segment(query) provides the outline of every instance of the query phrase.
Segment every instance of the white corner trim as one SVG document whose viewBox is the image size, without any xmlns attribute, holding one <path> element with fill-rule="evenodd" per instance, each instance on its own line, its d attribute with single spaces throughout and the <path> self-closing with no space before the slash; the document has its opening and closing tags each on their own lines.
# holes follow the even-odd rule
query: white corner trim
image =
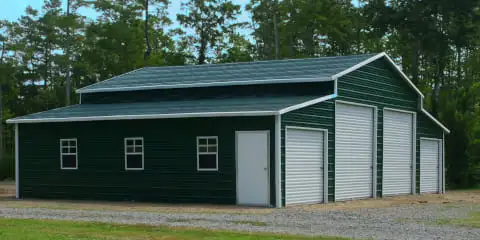
<svg viewBox="0 0 480 240">
<path fill-rule="evenodd" d="M 275 115 L 279 112 L 275 111 L 247 111 L 243 112 L 211 112 L 189 113 L 167 114 L 158 114 L 136 115 L 121 115 L 105 116 L 83 117 L 52 118 L 30 119 L 19 119 L 17 120 L 13 119 L 7 120 L 7 123 L 34 123 L 57 122 L 70 122 L 93 121 L 122 120 L 150 119 L 184 118 L 203 117 L 222 117 L 245 116 L 268 116 Z"/>
<path fill-rule="evenodd" d="M 442 142 L 442 193 L 444 194 L 446 193 L 445 184 L 445 133 L 443 133 L 442 138 L 443 139 Z"/>
<path fill-rule="evenodd" d="M 20 198 L 20 194 L 19 183 L 20 179 L 19 178 L 20 176 L 19 171 L 20 173 L 19 166 L 19 131 L 18 124 L 15 124 L 15 174 L 16 192 L 16 199 L 18 199 Z"/>
<path fill-rule="evenodd" d="M 275 185 L 276 195 L 275 193 L 276 199 L 276 207 L 281 209 L 282 205 L 282 199 L 281 192 L 282 194 L 281 173 L 281 115 L 279 114 L 275 116 Z"/>
<path fill-rule="evenodd" d="M 120 87 L 103 88 L 91 89 L 83 89 L 87 87 L 80 89 L 76 90 L 77 93 L 84 93 L 107 92 L 134 91 L 143 90 L 166 89 L 184 88 L 203 87 L 223 86 L 246 85 L 257 84 L 280 83 L 291 83 L 302 82 L 300 83 L 309 82 L 317 82 L 332 81 L 332 78 L 323 78 L 313 77 L 311 78 L 295 78 L 279 79 L 275 79 L 240 81 L 211 82 L 205 83 L 195 83 L 173 84 L 166 84 L 146 85 L 142 86 Z"/>
<path fill-rule="evenodd" d="M 329 95 L 318 98 L 295 105 L 282 109 L 279 112 L 279 114 L 283 114 L 299 109 L 316 104 L 322 102 L 332 99 L 336 98 L 337 96 L 336 94 L 332 94 L 330 95 Z"/>
</svg>

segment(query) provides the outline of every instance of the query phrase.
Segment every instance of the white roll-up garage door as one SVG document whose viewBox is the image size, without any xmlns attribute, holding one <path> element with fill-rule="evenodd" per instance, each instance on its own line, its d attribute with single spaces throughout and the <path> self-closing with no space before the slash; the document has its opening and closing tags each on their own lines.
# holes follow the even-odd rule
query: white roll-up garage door
<svg viewBox="0 0 480 240">
<path fill-rule="evenodd" d="M 311 129 L 304 129 L 287 127 L 286 132 L 286 204 L 315 203 L 319 203 L 324 202 L 324 156 L 325 152 L 324 143 L 325 132 L 321 130 Z"/>
<path fill-rule="evenodd" d="M 439 174 L 441 154 L 441 140 L 431 139 L 421 139 L 420 146 L 420 193 L 438 193 L 440 189 L 439 186 L 440 181 Z"/>
<path fill-rule="evenodd" d="M 413 160 L 414 124 L 414 114 L 410 113 L 388 110 L 384 110 L 383 133 L 383 195 L 387 195 L 408 194 L 412 193 Z"/>
<path fill-rule="evenodd" d="M 375 125 L 374 120 L 375 112 L 373 107 L 346 104 L 337 102 L 335 116 L 335 200 L 343 200 L 359 198 L 367 198 L 373 196 L 373 177 L 374 149 Z"/>
</svg>

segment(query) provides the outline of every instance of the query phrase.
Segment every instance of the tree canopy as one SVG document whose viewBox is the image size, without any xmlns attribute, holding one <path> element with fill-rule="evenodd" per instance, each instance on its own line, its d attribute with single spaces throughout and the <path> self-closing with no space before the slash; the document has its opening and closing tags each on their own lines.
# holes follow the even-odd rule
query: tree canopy
<svg viewBox="0 0 480 240">
<path fill-rule="evenodd" d="M 447 137 L 446 162 L 448 186 L 453 188 L 460 187 L 470 187 L 479 183 L 480 169 L 480 0 L 441 1 L 437 0 L 362 0 L 353 2 L 349 0 L 251 0 L 244 7 L 230 0 L 182 0 L 182 11 L 177 14 L 177 19 L 170 19 L 168 13 L 169 0 L 68 0 L 68 10 L 63 7 L 61 0 L 45 0 L 42 9 L 27 8 L 22 16 L 16 21 L 0 21 L 0 100 L 3 125 L 8 118 L 62 106 L 79 100 L 72 90 L 145 66 L 200 64 L 276 59 L 297 58 L 383 52 L 387 52 L 426 95 L 426 107 L 453 131 Z M 95 20 L 79 14 L 78 8 L 91 8 L 99 13 Z M 0 145 L 8 147 L 11 136 L 11 128 L 3 134 L 7 140 Z M 246 10 L 250 18 L 245 22 L 239 22 L 239 15 Z"/>
</svg>

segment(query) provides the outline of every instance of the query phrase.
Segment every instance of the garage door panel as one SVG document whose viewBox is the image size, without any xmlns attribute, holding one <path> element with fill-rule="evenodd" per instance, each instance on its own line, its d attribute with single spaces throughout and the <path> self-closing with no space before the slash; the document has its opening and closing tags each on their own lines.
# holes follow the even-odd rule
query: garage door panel
<svg viewBox="0 0 480 240">
<path fill-rule="evenodd" d="M 374 130 L 374 108 L 370 107 L 347 104 L 337 102 L 335 114 L 335 200 L 342 200 L 371 197 L 373 196 L 373 174 Z"/>
<path fill-rule="evenodd" d="M 438 193 L 440 190 L 440 176 L 439 172 L 441 155 L 441 140 L 422 139 L 420 145 L 421 150 L 420 153 L 420 193 Z"/>
<path fill-rule="evenodd" d="M 383 185 L 383 195 L 388 195 L 411 194 L 412 192 L 413 171 L 414 131 L 414 115 L 413 113 L 390 110 L 384 110 L 383 119 Z"/>
<path fill-rule="evenodd" d="M 287 128 L 286 133 L 286 204 L 319 203 L 324 201 L 324 132 L 319 130 L 313 129 Z"/>
</svg>

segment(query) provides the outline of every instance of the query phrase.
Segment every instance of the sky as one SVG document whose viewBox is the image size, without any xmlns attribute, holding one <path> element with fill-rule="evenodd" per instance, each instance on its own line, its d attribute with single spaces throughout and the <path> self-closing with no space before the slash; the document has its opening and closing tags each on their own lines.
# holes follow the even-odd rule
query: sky
<svg viewBox="0 0 480 240">
<path fill-rule="evenodd" d="M 25 11 L 26 7 L 30 5 L 35 9 L 41 10 L 43 4 L 43 0 L 0 0 L 0 20 L 5 20 L 14 21 L 18 19 Z M 181 0 L 170 0 L 169 12 L 169 16 L 172 20 L 176 20 L 176 14 L 181 12 L 180 6 Z M 95 11 L 90 9 L 80 9 L 80 14 L 93 18 L 95 18 L 97 15 Z M 231 0 L 235 3 L 240 4 L 244 9 L 245 5 L 251 0 Z M 246 21 L 249 19 L 249 15 L 244 10 L 239 19 L 241 21 Z M 66 8 L 66 0 L 62 0 L 65 10 Z"/>
</svg>

